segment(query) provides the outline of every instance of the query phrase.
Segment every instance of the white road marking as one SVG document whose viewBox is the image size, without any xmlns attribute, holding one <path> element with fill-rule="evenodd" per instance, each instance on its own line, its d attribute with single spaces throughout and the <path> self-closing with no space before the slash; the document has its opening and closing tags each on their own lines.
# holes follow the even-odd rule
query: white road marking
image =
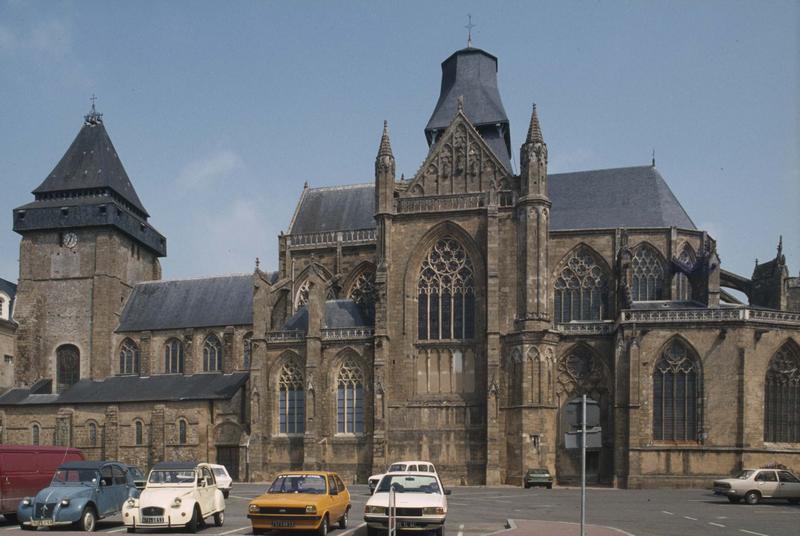
<svg viewBox="0 0 800 536">
<path fill-rule="evenodd" d="M 697 518 L 689 516 L 682 516 L 685 518 L 691 520 L 696 520 L 694 521 L 698 520 Z"/>
<path fill-rule="evenodd" d="M 233 495 L 229 495 L 230 498 L 234 498 L 247 500 L 251 500 L 258 496 L 259 495 L 249 497 Z"/>
<path fill-rule="evenodd" d="M 345 531 L 341 532 L 337 531 L 336 533 L 340 536 L 346 536 L 352 534 L 362 527 L 366 525 L 366 524 L 367 523 L 363 522 Z"/>
<path fill-rule="evenodd" d="M 725 528 L 725 525 L 713 522 L 709 522 L 710 525 L 722 528 Z"/>
<path fill-rule="evenodd" d="M 757 536 L 769 536 L 767 535 L 762 533 L 751 531 L 744 529 L 738 529 L 742 532 L 750 534 Z"/>
<path fill-rule="evenodd" d="M 4 530 L 16 530 L 20 528 L 19 526 L 13 526 L 9 527 L 5 527 Z"/>
<path fill-rule="evenodd" d="M 457 536 L 463 536 L 463 533 L 464 525 L 462 524 L 459 525 L 459 530 L 457 534 Z"/>
<path fill-rule="evenodd" d="M 662 513 L 669 515 L 674 515 L 674 513 L 667 511 L 663 511 L 662 509 Z"/>
<path fill-rule="evenodd" d="M 456 502 L 448 501 L 448 505 L 466 506 L 469 506 L 469 503 L 460 503 Z"/>
<path fill-rule="evenodd" d="M 219 536 L 228 535 L 226 534 L 231 534 L 244 530 L 250 529 L 252 527 L 250 526 L 244 526 L 246 527 L 242 527 L 224 532 L 220 533 L 219 532 Z"/>
</svg>

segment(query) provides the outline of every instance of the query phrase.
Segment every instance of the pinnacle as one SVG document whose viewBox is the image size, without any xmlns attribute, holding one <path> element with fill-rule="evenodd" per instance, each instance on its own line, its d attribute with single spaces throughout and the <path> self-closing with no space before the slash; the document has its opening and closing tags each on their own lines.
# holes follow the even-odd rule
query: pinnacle
<svg viewBox="0 0 800 536">
<path fill-rule="evenodd" d="M 391 148 L 388 130 L 388 122 L 384 119 L 384 124 L 383 131 L 379 148 L 378 157 L 385 156 L 389 156 L 393 157 L 392 149 Z"/>
<path fill-rule="evenodd" d="M 534 103 L 531 117 L 529 129 L 527 134 L 526 143 L 544 143 L 543 136 L 541 130 L 537 113 L 536 104 Z"/>
</svg>

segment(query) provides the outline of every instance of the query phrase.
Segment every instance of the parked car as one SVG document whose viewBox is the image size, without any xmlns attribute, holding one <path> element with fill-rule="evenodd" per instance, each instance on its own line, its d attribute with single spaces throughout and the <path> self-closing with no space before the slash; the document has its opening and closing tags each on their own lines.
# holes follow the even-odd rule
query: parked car
<svg viewBox="0 0 800 536">
<path fill-rule="evenodd" d="M 224 521 L 225 502 L 222 492 L 218 489 L 211 465 L 206 463 L 184 462 L 162 462 L 155 465 L 149 474 L 145 488 L 137 498 L 131 498 L 125 502 L 122 514 L 123 521 L 129 532 L 134 532 L 138 528 L 158 528 L 185 527 L 194 534 L 208 517 L 212 517 L 216 526 L 222 526 Z"/>
<path fill-rule="evenodd" d="M 218 488 L 222 491 L 225 498 L 227 499 L 232 488 L 232 484 L 233 480 L 229 474 L 226 467 L 224 465 L 212 464 L 208 464 L 212 469 L 217 482 Z"/>
<path fill-rule="evenodd" d="M 438 536 L 444 536 L 444 527 L 448 508 L 446 496 L 450 494 L 450 490 L 445 490 L 437 474 L 429 472 L 391 472 L 384 474 L 374 493 L 366 503 L 364 519 L 367 524 L 367 536 L 376 536 L 379 532 L 388 530 L 389 498 L 391 489 L 395 490 L 395 501 L 397 528 L 401 530 L 431 531 Z"/>
<path fill-rule="evenodd" d="M 127 468 L 134 482 L 135 487 L 140 490 L 144 489 L 146 482 L 146 477 L 140 469 L 136 466 L 128 465 Z"/>
<path fill-rule="evenodd" d="M 126 465 L 117 462 L 101 461 L 75 461 L 62 464 L 55 473 L 49 486 L 41 490 L 33 497 L 27 497 L 20 502 L 17 512 L 18 521 L 22 530 L 34 530 L 38 527 L 45 526 L 76 525 L 80 531 L 95 531 L 97 520 L 119 513 L 125 501 L 138 493 Z"/>
<path fill-rule="evenodd" d="M 288 530 L 315 531 L 322 536 L 326 535 L 332 523 L 337 523 L 340 529 L 346 529 L 351 508 L 350 493 L 340 477 L 333 472 L 286 472 L 278 475 L 266 493 L 252 500 L 248 508 L 248 517 L 251 521 L 254 534 L 261 534 L 273 530 Z"/>
<path fill-rule="evenodd" d="M 436 469 L 432 463 L 425 461 L 400 461 L 391 464 L 386 472 L 415 471 L 436 473 Z M 368 484 L 371 495 L 372 494 L 383 476 L 383 474 L 376 474 L 370 476 L 368 479 Z"/>
<path fill-rule="evenodd" d="M 529 488 L 533 486 L 544 486 L 548 489 L 551 489 L 553 484 L 553 478 L 548 469 L 546 468 L 536 468 L 532 469 L 528 469 L 523 479 L 524 488 Z"/>
<path fill-rule="evenodd" d="M 731 503 L 737 503 L 744 499 L 747 504 L 754 505 L 765 499 L 784 499 L 793 504 L 800 504 L 800 479 L 788 470 L 771 469 L 746 469 L 740 472 L 738 476 L 734 478 L 722 479 L 714 481 L 713 486 L 714 494 L 725 495 Z"/>
<path fill-rule="evenodd" d="M 54 474 L 60 465 L 66 462 L 84 460 L 84 454 L 79 449 L 60 447 L 0 445 L 0 511 L 12 524 L 17 522 L 17 509 L 22 499 L 35 494 L 50 483 Z"/>
</svg>

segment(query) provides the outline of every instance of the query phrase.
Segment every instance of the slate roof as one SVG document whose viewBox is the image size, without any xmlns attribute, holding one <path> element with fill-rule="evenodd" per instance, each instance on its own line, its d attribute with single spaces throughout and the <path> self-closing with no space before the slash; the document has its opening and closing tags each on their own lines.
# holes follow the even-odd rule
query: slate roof
<svg viewBox="0 0 800 536">
<path fill-rule="evenodd" d="M 550 229 L 554 231 L 614 228 L 664 228 L 673 226 L 686 229 L 696 229 L 694 224 L 657 169 L 651 166 L 630 167 L 554 174 L 548 175 L 549 194 L 552 204 Z M 356 186 L 306 189 L 300 200 L 289 233 L 311 233 L 325 231 L 375 228 L 374 213 L 374 184 L 365 184 Z"/>
<path fill-rule="evenodd" d="M 362 312 L 360 307 L 350 299 L 340 299 L 338 300 L 328 300 L 325 304 L 325 321 L 322 327 L 331 329 L 355 327 L 367 327 L 371 325 Z M 288 330 L 295 330 L 307 332 L 308 326 L 308 310 L 304 305 L 287 321 L 283 329 Z"/>
<path fill-rule="evenodd" d="M 227 400 L 234 396 L 247 380 L 249 376 L 245 371 L 231 374 L 212 373 L 188 375 L 175 375 L 169 374 L 146 377 L 130 376 L 114 376 L 101 380 L 82 379 L 62 393 L 49 395 L 31 394 L 32 389 L 20 388 L 12 389 L 0 396 L 0 406 L 13 405 L 53 404 L 108 403 L 201 400 Z"/>
<path fill-rule="evenodd" d="M 253 294 L 253 276 L 244 274 L 196 279 L 146 282 L 137 284 L 129 296 L 121 315 L 117 332 L 175 329 L 194 327 L 231 326 L 252 324 Z"/>
<path fill-rule="evenodd" d="M 33 191 L 34 195 L 75 190 L 109 188 L 113 190 L 143 214 L 145 218 L 149 216 L 137 194 L 129 178 L 101 120 L 87 120 L 62 158 L 40 186 Z"/>
</svg>

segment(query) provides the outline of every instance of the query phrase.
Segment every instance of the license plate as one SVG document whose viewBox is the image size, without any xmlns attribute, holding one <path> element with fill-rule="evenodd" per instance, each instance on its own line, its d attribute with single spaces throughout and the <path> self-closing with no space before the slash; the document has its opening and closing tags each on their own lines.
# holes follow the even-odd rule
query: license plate
<svg viewBox="0 0 800 536">
<path fill-rule="evenodd" d="M 273 521 L 272 524 L 273 527 L 292 527 L 294 526 L 294 522 L 290 521 Z"/>
<path fill-rule="evenodd" d="M 40 520 L 32 520 L 31 522 L 31 526 L 39 527 L 40 526 L 51 526 L 55 523 L 53 519 L 42 519 Z"/>
<path fill-rule="evenodd" d="M 401 528 L 413 528 L 417 526 L 417 525 L 418 524 L 413 521 L 399 521 L 398 526 Z"/>
<path fill-rule="evenodd" d="M 145 524 L 163 524 L 165 519 L 161 516 L 143 516 L 142 519 L 142 523 Z"/>
</svg>

